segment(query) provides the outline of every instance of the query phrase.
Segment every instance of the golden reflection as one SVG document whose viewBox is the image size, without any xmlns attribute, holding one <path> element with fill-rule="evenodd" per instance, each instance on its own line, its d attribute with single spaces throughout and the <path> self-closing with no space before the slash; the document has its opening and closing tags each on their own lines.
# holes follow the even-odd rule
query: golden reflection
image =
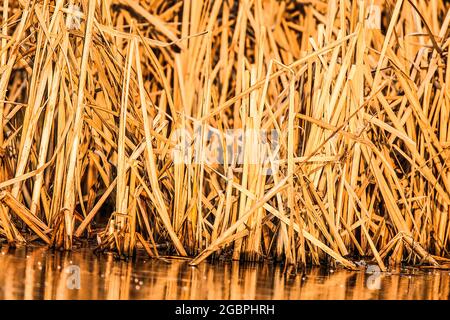
<svg viewBox="0 0 450 320">
<path fill-rule="evenodd" d="M 153 260 L 140 255 L 133 261 L 117 261 L 110 255 L 95 256 L 88 248 L 73 252 L 56 252 L 42 248 L 18 248 L 7 252 L 3 248 L 0 257 L 0 299 L 161 299 L 165 300 L 182 299 L 213 299 L 217 300 L 236 299 L 374 299 L 450 299 L 449 272 L 410 270 L 402 273 L 398 272 L 380 274 L 378 279 L 379 289 L 370 286 L 369 277 L 364 271 L 354 272 L 343 270 L 327 270 L 316 268 L 308 270 L 306 274 L 290 275 L 285 273 L 281 267 L 270 264 L 260 264 L 244 265 L 234 262 L 213 264 L 203 263 L 196 267 L 190 267 L 185 260 Z M 79 279 L 79 290 L 75 287 Z"/>
</svg>

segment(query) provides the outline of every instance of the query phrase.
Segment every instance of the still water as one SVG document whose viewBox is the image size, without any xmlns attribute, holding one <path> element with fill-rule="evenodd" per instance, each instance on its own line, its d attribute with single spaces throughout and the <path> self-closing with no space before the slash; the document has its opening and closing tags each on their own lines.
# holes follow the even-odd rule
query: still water
<svg viewBox="0 0 450 320">
<path fill-rule="evenodd" d="M 309 269 L 305 274 L 287 275 L 280 266 L 269 264 L 242 265 L 236 262 L 203 263 L 197 267 L 188 266 L 188 261 L 175 259 L 165 260 L 150 259 L 144 255 L 138 255 L 132 262 L 118 261 L 109 255 L 95 256 L 90 249 L 82 249 L 69 253 L 55 252 L 42 247 L 26 247 L 0 253 L 0 299 L 218 299 L 338 299 L 450 299 L 449 271 L 422 271 L 414 269 L 406 269 L 384 273 L 367 274 L 363 269 L 357 273 L 344 270 L 327 270 L 319 268 Z"/>
</svg>

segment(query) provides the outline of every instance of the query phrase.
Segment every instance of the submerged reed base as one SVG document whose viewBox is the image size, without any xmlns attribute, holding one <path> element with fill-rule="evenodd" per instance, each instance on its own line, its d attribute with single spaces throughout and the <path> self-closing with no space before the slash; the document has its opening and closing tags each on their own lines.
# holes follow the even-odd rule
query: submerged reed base
<svg viewBox="0 0 450 320">
<path fill-rule="evenodd" d="M 450 3 L 440 0 L 398 0 L 382 1 L 334 0 L 286 1 L 264 0 L 167 1 L 159 0 L 2 0 L 1 13 L 0 94 L 0 237 L 11 244 L 39 241 L 68 251 L 80 239 L 96 239 L 100 250 L 113 250 L 126 257 L 139 247 L 155 258 L 163 246 L 174 255 L 193 258 L 193 266 L 212 256 L 252 261 L 271 259 L 297 265 L 336 263 L 354 270 L 354 258 L 372 258 L 382 270 L 398 262 L 442 268 L 449 265 L 450 237 L 450 81 L 449 44 Z"/>
</svg>

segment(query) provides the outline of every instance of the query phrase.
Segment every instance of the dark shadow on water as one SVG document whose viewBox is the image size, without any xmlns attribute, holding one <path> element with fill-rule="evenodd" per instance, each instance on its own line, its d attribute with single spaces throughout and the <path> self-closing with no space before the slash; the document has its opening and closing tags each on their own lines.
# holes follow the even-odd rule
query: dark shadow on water
<svg viewBox="0 0 450 320">
<path fill-rule="evenodd" d="M 55 252 L 42 247 L 22 247 L 0 255 L 0 299 L 165 299 L 215 299 L 219 300 L 236 299 L 399 299 L 450 299 L 449 278 L 449 271 L 422 271 L 415 269 L 410 269 L 399 272 L 367 274 L 363 269 L 358 272 L 351 272 L 343 269 L 329 270 L 314 268 L 307 270 L 306 274 L 286 275 L 281 266 L 270 264 L 262 264 L 243 265 L 236 262 L 203 263 L 196 267 L 189 266 L 188 261 L 171 259 L 166 262 L 149 258 L 143 254 L 139 254 L 133 261 L 117 261 L 110 255 L 95 256 L 90 249 L 80 249 L 74 252 Z"/>
</svg>

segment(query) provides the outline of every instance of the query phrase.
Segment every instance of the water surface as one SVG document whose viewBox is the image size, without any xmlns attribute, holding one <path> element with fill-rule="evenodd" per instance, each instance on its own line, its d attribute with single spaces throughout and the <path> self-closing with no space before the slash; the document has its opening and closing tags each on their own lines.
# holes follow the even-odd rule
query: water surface
<svg viewBox="0 0 450 320">
<path fill-rule="evenodd" d="M 305 274 L 286 274 L 281 266 L 266 263 L 246 265 L 235 262 L 203 263 L 196 267 L 189 266 L 188 261 L 176 259 L 162 260 L 150 259 L 141 253 L 132 261 L 117 261 L 110 255 L 94 255 L 91 249 L 78 249 L 73 252 L 56 252 L 43 247 L 23 247 L 0 253 L 0 299 L 188 299 L 356 299 L 450 299 L 449 279 L 450 275 L 448 271 L 426 271 L 414 269 L 405 269 L 387 273 L 369 274 L 364 271 L 354 272 L 339 269 L 333 270 L 318 268 L 308 269 Z M 79 269 L 79 284 L 74 278 Z"/>
</svg>

